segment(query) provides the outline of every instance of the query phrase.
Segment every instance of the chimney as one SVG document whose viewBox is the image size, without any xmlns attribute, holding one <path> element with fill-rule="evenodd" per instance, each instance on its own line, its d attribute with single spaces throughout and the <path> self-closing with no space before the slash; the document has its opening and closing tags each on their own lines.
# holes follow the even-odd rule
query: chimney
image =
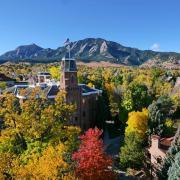
<svg viewBox="0 0 180 180">
<path fill-rule="evenodd" d="M 151 147 L 156 149 L 160 148 L 159 147 L 160 136 L 156 135 L 152 135 L 151 138 Z"/>
</svg>

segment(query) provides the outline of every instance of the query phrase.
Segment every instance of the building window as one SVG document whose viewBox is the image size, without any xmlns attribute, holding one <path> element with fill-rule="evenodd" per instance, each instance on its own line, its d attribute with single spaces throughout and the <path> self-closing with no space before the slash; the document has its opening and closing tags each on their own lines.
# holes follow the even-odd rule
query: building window
<svg viewBox="0 0 180 180">
<path fill-rule="evenodd" d="M 41 83 L 45 82 L 45 80 L 44 76 L 39 76 L 40 81 L 38 82 Z"/>
<path fill-rule="evenodd" d="M 73 70 L 75 69 L 75 65 L 74 61 L 70 61 L 70 69 Z"/>
<path fill-rule="evenodd" d="M 74 75 L 72 75 L 71 78 L 71 83 L 73 84 L 75 80 L 74 79 Z"/>
</svg>

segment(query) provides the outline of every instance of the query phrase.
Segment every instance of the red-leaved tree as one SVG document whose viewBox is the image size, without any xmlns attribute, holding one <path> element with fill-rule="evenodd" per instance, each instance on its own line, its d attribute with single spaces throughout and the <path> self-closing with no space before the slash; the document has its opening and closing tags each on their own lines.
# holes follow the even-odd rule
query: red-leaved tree
<svg viewBox="0 0 180 180">
<path fill-rule="evenodd" d="M 79 150 L 73 154 L 73 160 L 77 161 L 76 174 L 78 178 L 78 179 L 87 180 L 100 180 L 113 179 L 115 178 L 111 170 L 108 169 L 108 166 L 112 166 L 112 161 L 111 157 L 107 155 L 104 151 L 103 146 L 103 142 L 101 138 L 99 137 L 102 135 L 102 131 L 97 128 L 93 129 L 90 129 L 86 131 L 84 135 L 80 136 L 81 142 Z"/>
</svg>

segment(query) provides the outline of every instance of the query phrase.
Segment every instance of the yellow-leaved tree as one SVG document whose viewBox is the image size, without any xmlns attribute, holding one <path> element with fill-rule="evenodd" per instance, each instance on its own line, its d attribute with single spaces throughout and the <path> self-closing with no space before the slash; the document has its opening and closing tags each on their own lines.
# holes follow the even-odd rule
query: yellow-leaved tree
<svg viewBox="0 0 180 180">
<path fill-rule="evenodd" d="M 73 175 L 69 172 L 69 166 L 67 162 L 64 159 L 65 154 L 67 150 L 66 146 L 63 144 L 61 143 L 55 146 L 49 146 L 43 151 L 42 156 L 38 158 L 34 157 L 27 165 L 19 167 L 16 174 L 16 178 L 21 179 L 21 178 L 30 179 L 67 179 L 67 178 L 71 180 L 71 179 L 75 179 Z"/>
<path fill-rule="evenodd" d="M 60 68 L 62 67 L 58 67 L 52 66 L 49 70 L 51 75 L 53 79 L 60 80 L 61 75 L 60 74 Z"/>
<path fill-rule="evenodd" d="M 0 119 L 2 123 L 0 121 L 0 179 L 70 179 L 74 179 L 73 174 L 73 164 L 71 160 L 71 154 L 77 147 L 79 143 L 78 137 L 80 133 L 80 127 L 68 126 L 67 124 L 75 110 L 75 105 L 71 104 L 66 104 L 65 99 L 65 92 L 60 92 L 53 103 L 44 98 L 36 98 L 36 95 L 40 93 L 37 89 L 31 93 L 26 101 L 20 104 L 18 99 L 12 94 L 5 94 L 4 96 L 0 96 Z"/>
<path fill-rule="evenodd" d="M 127 126 L 128 125 L 126 128 L 125 133 L 126 136 L 131 133 L 133 132 L 138 133 L 140 137 L 145 138 L 146 136 L 146 134 L 148 126 L 148 110 L 144 108 L 142 111 L 143 112 L 138 111 L 134 111 L 129 113 L 128 116 Z"/>
</svg>

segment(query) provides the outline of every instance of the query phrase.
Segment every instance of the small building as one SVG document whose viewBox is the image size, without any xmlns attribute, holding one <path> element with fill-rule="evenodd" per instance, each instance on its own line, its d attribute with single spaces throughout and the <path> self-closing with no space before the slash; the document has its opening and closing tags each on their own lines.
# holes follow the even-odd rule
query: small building
<svg viewBox="0 0 180 180">
<path fill-rule="evenodd" d="M 50 82 L 51 78 L 51 74 L 48 72 L 39 72 L 37 76 L 38 80 L 38 83 L 46 83 Z"/>
<path fill-rule="evenodd" d="M 156 176 L 156 172 L 160 169 L 162 162 L 166 156 L 166 153 L 170 146 L 171 146 L 171 142 L 173 141 L 174 137 L 163 138 L 159 138 L 161 137 L 157 135 L 152 135 L 151 138 L 151 145 L 148 149 L 150 161 L 152 174 L 155 178 Z"/>
</svg>

